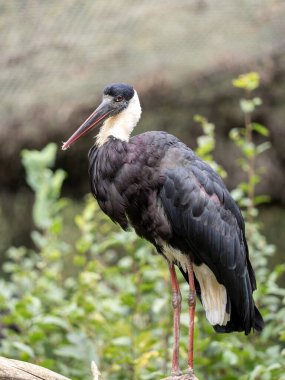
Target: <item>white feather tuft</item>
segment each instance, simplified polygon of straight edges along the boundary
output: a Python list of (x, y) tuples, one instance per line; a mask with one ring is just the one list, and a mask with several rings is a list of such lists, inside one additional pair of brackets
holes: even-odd
[(205, 310), (208, 321), (213, 325), (219, 325), (223, 326), (227, 324), (230, 319), (230, 314), (226, 313), (227, 297), (227, 293), (225, 287), (221, 284), (219, 284), (214, 274), (209, 267), (204, 264), (199, 266), (193, 265), (193, 269), (196, 277), (199, 283), (201, 290), (201, 297), (203, 306)]

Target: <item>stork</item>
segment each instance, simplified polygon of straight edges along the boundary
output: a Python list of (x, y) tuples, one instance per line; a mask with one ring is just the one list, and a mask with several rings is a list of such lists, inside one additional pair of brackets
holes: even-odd
[(193, 374), (193, 343), (196, 294), (203, 305), (207, 319), (216, 331), (222, 333), (237, 331), (249, 334), (251, 330), (261, 331), (263, 327), (263, 319), (254, 302), (252, 294), (256, 287), (256, 280), (249, 258), (244, 221), (241, 213), (222, 180), (214, 170), (181, 141), (172, 135), (161, 131), (152, 131), (130, 137), (141, 116), (141, 107), (137, 93), (131, 85), (116, 83), (104, 87), (102, 103), (62, 146), (63, 150), (69, 148), (74, 142), (97, 126), (101, 126), (94, 145), (89, 152), (89, 175), (91, 190), (100, 207), (111, 219), (125, 230), (131, 225), (139, 236), (151, 242), (168, 263), (173, 295), (172, 299), (173, 311), (173, 333), (174, 337), (171, 372), (172, 377), (182, 375), (179, 364), (179, 347), (181, 296), (175, 268), (179, 268), (189, 285), (189, 329), (188, 372)]

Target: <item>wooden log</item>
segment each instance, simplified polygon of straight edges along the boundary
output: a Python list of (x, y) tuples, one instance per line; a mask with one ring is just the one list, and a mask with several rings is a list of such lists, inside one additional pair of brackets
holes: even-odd
[[(48, 369), (30, 363), (12, 359), (5, 358), (0, 356), (0, 380), (72, 380)], [(199, 380), (194, 374), (187, 373), (180, 376), (172, 376), (160, 380)], [(91, 371), (93, 376), (93, 380), (100, 380), (101, 375), (94, 361), (91, 364)]]
[(171, 376), (160, 380), (200, 380), (193, 374), (195, 373), (190, 374), (192, 373), (185, 373), (187, 374), (183, 374), (179, 376)]
[(70, 379), (45, 368), (29, 363), (17, 360), (9, 359), (0, 356), (0, 380), (70, 380)]

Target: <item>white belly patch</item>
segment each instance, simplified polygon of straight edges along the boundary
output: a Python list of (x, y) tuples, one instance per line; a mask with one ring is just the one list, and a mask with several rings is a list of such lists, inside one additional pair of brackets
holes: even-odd
[[(225, 287), (221, 284), (218, 283), (214, 274), (207, 265), (203, 264), (199, 266), (193, 264), (193, 268), (196, 278), (199, 283), (201, 291), (201, 300), (206, 313), (206, 317), (211, 325), (226, 325), (230, 319), (230, 314), (226, 312), (227, 298), (227, 293)], [(163, 253), (170, 263), (175, 263), (183, 269), (186, 274), (190, 258), (178, 250), (166, 244), (159, 243), (162, 247)]]
[(180, 251), (166, 244), (161, 244), (160, 242), (160, 245), (162, 245), (163, 254), (164, 254), (170, 263), (175, 263), (180, 266), (183, 270), (183, 271), (187, 273), (187, 269), (189, 261), (189, 257), (188, 257)]

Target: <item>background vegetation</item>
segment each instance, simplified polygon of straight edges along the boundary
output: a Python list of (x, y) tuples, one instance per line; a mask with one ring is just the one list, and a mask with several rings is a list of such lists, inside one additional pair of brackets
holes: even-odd
[[(35, 193), (33, 216), (35, 229), (32, 233), (34, 248), (13, 247), (8, 250), (3, 267), (4, 276), (0, 282), (1, 326), (0, 354), (4, 356), (30, 361), (50, 368), (75, 379), (90, 378), (90, 361), (95, 359), (105, 379), (117, 380), (122, 379), (159, 379), (169, 372), (172, 332), (171, 302), (167, 266), (148, 243), (137, 238), (133, 232), (127, 233), (121, 231), (100, 212), (96, 203), (90, 196), (86, 197), (84, 207), (74, 216), (75, 203), (61, 196), (62, 185), (66, 175), (62, 169), (52, 170), (56, 156), (56, 144), (50, 144), (40, 151), (23, 151), (22, 158), (28, 184)], [(196, 319), (195, 344), (195, 369), (199, 379), (246, 380), (285, 380), (285, 289), (278, 285), (278, 279), (285, 269), (284, 263), (277, 265), (273, 270), (269, 269), (268, 260), (274, 253), (274, 246), (268, 244), (259, 221), (257, 205), (269, 200), (266, 196), (256, 196), (255, 189), (262, 176), (262, 169), (256, 163), (257, 159), (269, 146), (267, 139), (269, 131), (265, 126), (252, 121), (256, 108), (261, 105), (261, 100), (252, 94), (259, 84), (259, 77), (255, 72), (235, 79), (233, 85), (242, 89), (241, 110), (245, 116), (244, 128), (231, 130), (230, 136), (240, 151), (238, 162), (241, 170), (245, 173), (243, 181), (233, 190), (232, 194), (243, 209), (247, 224), (247, 232), (251, 257), (258, 281), (258, 290), (255, 297), (266, 322), (265, 329), (261, 335), (254, 334), (247, 337), (240, 334), (218, 335), (212, 331), (199, 304)], [(216, 142), (214, 125), (201, 116), (195, 116), (204, 133), (198, 139), (198, 153), (225, 177), (226, 171), (214, 162), (213, 157)], [(186, 367), (187, 323), (187, 302), (183, 302), (181, 356)], [(182, 282), (182, 294), (187, 295), (187, 285)]]
[[(257, 93), (265, 103), (255, 111), (255, 120), (269, 127), (272, 148), (259, 157), (259, 164), (266, 167), (262, 182), (258, 184), (257, 193), (271, 195), (271, 202), (259, 214), (264, 221), (266, 234), (277, 246), (276, 262), (282, 260), (285, 247), (283, 236), (285, 225), (285, 127), (285, 85), (285, 4), (284, 0), (175, 0), (108, 0), (60, 0), (41, 1), (37, 0), (0, 0), (0, 169), (0, 262), (8, 246), (24, 244), (31, 247), (30, 233), (34, 226), (31, 216), (32, 196), (25, 183), (25, 175), (20, 156), (21, 149), (41, 149), (51, 141), (62, 142), (92, 112), (100, 100), (102, 88), (108, 83), (121, 81), (134, 85), (139, 94), (143, 109), (143, 115), (135, 133), (150, 130), (165, 130), (176, 135), (191, 147), (196, 149), (196, 140), (200, 133), (199, 125), (192, 122), (194, 115), (198, 113), (217, 125), (214, 157), (230, 174), (225, 180), (231, 190), (242, 180), (241, 172), (236, 163), (239, 152), (228, 138), (229, 130), (243, 126), (242, 114), (236, 106), (239, 95), (231, 85), (231, 79), (240, 73), (252, 70), (261, 73), (262, 81)], [(55, 167), (64, 169), (69, 174), (63, 185), (63, 194), (79, 201), (89, 190), (86, 175), (87, 159), (86, 154), (92, 142), (87, 137), (67, 152), (58, 151)]]

